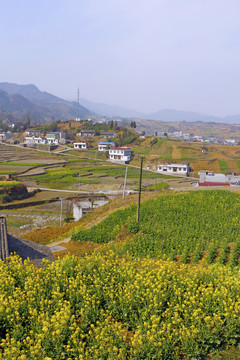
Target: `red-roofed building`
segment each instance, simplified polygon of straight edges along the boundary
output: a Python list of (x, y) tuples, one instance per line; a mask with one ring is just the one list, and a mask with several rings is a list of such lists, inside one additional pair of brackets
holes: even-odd
[(128, 163), (131, 159), (132, 155), (131, 148), (129, 147), (114, 147), (116, 148), (109, 149), (109, 159), (112, 161)]

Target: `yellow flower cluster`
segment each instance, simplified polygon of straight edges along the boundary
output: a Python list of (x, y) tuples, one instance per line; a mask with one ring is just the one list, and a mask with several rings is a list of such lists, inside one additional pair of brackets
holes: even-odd
[(36, 269), (28, 260), (23, 263), (15, 255), (6, 263), (0, 261), (0, 359), (36, 360), (67, 359), (166, 359), (199, 358), (222, 345), (229, 346), (236, 344), (240, 336), (240, 275), (238, 270), (216, 265), (208, 266), (198, 265), (197, 267), (168, 261), (145, 259), (133, 261), (130, 257), (117, 257), (112, 250), (103, 254), (93, 254), (79, 260), (70, 256), (51, 264), (45, 261), (42, 269)]

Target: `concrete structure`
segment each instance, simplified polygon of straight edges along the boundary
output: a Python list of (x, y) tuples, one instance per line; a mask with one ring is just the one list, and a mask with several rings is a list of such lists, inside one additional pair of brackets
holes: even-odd
[(201, 186), (222, 186), (239, 185), (240, 183), (240, 175), (234, 174), (227, 174), (229, 175), (221, 174), (216, 174), (211, 171), (207, 171), (203, 170), (205, 171), (200, 171), (198, 172), (199, 176), (199, 181), (198, 185)]
[(112, 161), (118, 162), (127, 163), (131, 160), (132, 155), (131, 148), (129, 147), (116, 147), (109, 150), (109, 159)]
[(0, 216), (0, 260), (7, 260), (8, 256), (14, 253), (18, 255), (24, 260), (29, 258), (35, 266), (40, 267), (42, 266), (42, 259), (47, 258), (50, 262), (55, 261), (54, 257), (51, 252), (46, 246), (38, 244), (34, 242), (27, 240), (15, 237), (7, 234), (7, 228), (6, 219), (4, 216)]
[(47, 143), (49, 144), (53, 144), (58, 145), (60, 143), (64, 143), (65, 138), (66, 140), (66, 136), (65, 132), (49, 132), (51, 133), (47, 133), (46, 137), (47, 139)]
[(47, 139), (40, 137), (30, 136), (26, 136), (25, 139), (24, 143), (29, 145), (40, 144), (47, 144)]
[(26, 129), (24, 133), (25, 137), (28, 136), (33, 136), (38, 137), (42, 134), (39, 133), (41, 132), (33, 129)]
[(0, 132), (0, 142), (3, 142), (9, 139), (13, 136), (11, 133), (2, 132), (1, 134)]
[(99, 142), (98, 145), (98, 151), (107, 151), (109, 149), (114, 147), (115, 145), (115, 143), (111, 142)]
[(191, 169), (189, 163), (183, 163), (181, 164), (175, 164), (159, 165), (157, 166), (157, 170), (158, 172), (170, 175), (178, 175), (189, 176)]
[(5, 216), (0, 216), (0, 259), (2, 260), (6, 260), (9, 255), (8, 243), (7, 234), (7, 229), (6, 220)]
[(107, 138), (105, 139), (112, 138), (116, 138), (117, 136), (115, 132), (101, 132), (101, 133), (100, 137), (103, 138)]
[(79, 143), (74, 143), (74, 149), (87, 149), (88, 148), (88, 144), (85, 142), (77, 142)]
[(81, 137), (92, 137), (96, 135), (96, 131), (94, 130), (81, 130), (79, 134), (80, 134)]

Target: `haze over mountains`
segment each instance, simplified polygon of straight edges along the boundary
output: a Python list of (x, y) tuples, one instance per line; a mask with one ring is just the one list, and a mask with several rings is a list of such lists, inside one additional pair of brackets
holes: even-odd
[(84, 98), (80, 98), (80, 102), (83, 106), (87, 107), (90, 111), (107, 116), (117, 116), (129, 118), (135, 118), (152, 120), (167, 121), (165, 122), (180, 121), (195, 122), (199, 121), (206, 122), (233, 123), (240, 123), (240, 114), (224, 117), (218, 117), (210, 115), (200, 114), (195, 112), (175, 110), (173, 109), (164, 109), (157, 112), (148, 114), (142, 113), (132, 109), (128, 109), (117, 105), (110, 105), (102, 103), (95, 103), (88, 100)]
[(93, 114), (87, 109), (80, 105), (78, 109), (78, 103), (64, 100), (49, 93), (40, 91), (34, 84), (24, 85), (20, 85), (12, 83), (5, 83), (0, 83), (0, 116), (18, 120), (27, 115), (31, 114), (33, 118), (33, 121), (49, 121), (54, 119), (67, 120), (78, 117), (86, 119)]
[(33, 84), (21, 85), (12, 83), (2, 82), (0, 85), (0, 116), (14, 120), (18, 120), (30, 113), (35, 121), (69, 120), (78, 117), (85, 119), (94, 115), (105, 116), (109, 117), (116, 116), (127, 118), (134, 118), (164, 121), (182, 121), (193, 122), (200, 121), (205, 122), (236, 123), (240, 123), (240, 114), (224, 117), (224, 118), (201, 114), (193, 112), (164, 109), (151, 114), (145, 114), (132, 109), (128, 109), (117, 105), (112, 105), (92, 102), (84, 98), (81, 98), (79, 107), (77, 101), (69, 101), (62, 99), (47, 92), (41, 91)]

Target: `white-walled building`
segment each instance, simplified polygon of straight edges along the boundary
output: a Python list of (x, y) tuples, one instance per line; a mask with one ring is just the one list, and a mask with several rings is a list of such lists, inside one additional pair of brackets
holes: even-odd
[(116, 148), (109, 149), (109, 159), (112, 161), (128, 163), (131, 159), (132, 154), (131, 149), (130, 147), (114, 147)]
[(98, 151), (105, 151), (109, 149), (114, 147), (115, 145), (115, 143), (111, 142), (99, 142), (98, 145)]
[(159, 165), (157, 166), (157, 170), (158, 172), (170, 175), (182, 175), (189, 176), (189, 174), (191, 170), (189, 163), (184, 163), (180, 164), (175, 164)]
[(100, 137), (103, 138), (107, 138), (105, 139), (112, 138), (116, 138), (117, 136), (116, 132), (101, 132), (101, 133)]
[(86, 142), (77, 142), (79, 143), (74, 143), (74, 149), (87, 149), (88, 147), (88, 146)]
[(60, 143), (64, 143), (64, 141), (66, 138), (66, 133), (64, 132), (49, 132), (51, 133), (47, 133), (46, 137), (47, 139), (47, 143), (50, 144), (58, 145)]
[(199, 186), (228, 186), (236, 184), (240, 185), (240, 175), (234, 174), (226, 174), (228, 175), (222, 174), (216, 174), (211, 171), (205, 171), (202, 170), (198, 172), (199, 176)]
[(11, 133), (2, 132), (1, 134), (0, 132), (0, 142), (3, 142), (9, 139), (13, 136)]
[(46, 144), (47, 142), (47, 140), (45, 138), (32, 136), (26, 136), (25, 139), (24, 143), (27, 144), (31, 145), (38, 144)]

